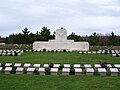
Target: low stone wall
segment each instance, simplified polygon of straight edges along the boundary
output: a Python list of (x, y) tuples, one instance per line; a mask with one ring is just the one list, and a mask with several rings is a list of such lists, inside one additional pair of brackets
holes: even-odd
[[(0, 45), (0, 49), (14, 49), (12, 50), (19, 49), (23, 49), (21, 50), (25, 49), (28, 50), (33, 48), (33, 45), (31, 44), (6, 44), (1, 46)], [(90, 51), (94, 51), (107, 49), (120, 50), (120, 46), (90, 46)]]
[(32, 44), (5, 44), (4, 46), (0, 46), (0, 49), (6, 49), (4, 50), (8, 49), (12, 50), (10, 49), (16, 50), (14, 49), (18, 50), (18, 49), (22, 50), (26, 49), (24, 50), (31, 49), (32, 49)]

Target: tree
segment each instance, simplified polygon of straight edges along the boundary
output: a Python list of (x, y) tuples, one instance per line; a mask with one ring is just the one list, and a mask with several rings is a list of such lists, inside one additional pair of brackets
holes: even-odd
[(115, 37), (116, 36), (112, 31), (111, 33), (111, 37)]
[(109, 45), (109, 41), (108, 36), (99, 36), (99, 44), (98, 45), (106, 46)]
[(25, 27), (23, 31), (22, 29), (22, 33), (25, 35), (27, 35), (31, 32), (30, 31), (29, 32), (27, 27)]
[(75, 41), (80, 41), (80, 36), (79, 35), (75, 35), (75, 33), (73, 32), (66, 38), (71, 39)]
[(50, 29), (46, 28), (48, 27), (43, 27), (40, 33), (40, 40), (43, 41), (48, 41), (49, 39), (53, 39), (53, 35), (51, 35)]
[(89, 36), (89, 41), (90, 45), (98, 45), (99, 43), (99, 38), (96, 33), (95, 31), (94, 33), (91, 33), (93, 34)]
[(119, 40), (116, 35), (112, 32), (111, 31), (111, 35), (109, 37), (109, 44), (112, 45), (117, 46), (119, 42)]
[(97, 36), (96, 32), (94, 32), (93, 35), (95, 38)]

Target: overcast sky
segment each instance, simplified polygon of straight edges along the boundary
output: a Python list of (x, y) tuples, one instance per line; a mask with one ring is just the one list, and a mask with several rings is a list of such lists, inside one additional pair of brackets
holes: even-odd
[(107, 33), (113, 32), (118, 35), (120, 35), (120, 0), (0, 0), (0, 36), (7, 36), (12, 33), (18, 33), (22, 31), (25, 27), (28, 27), (30, 31), (34, 33), (41, 30), (42, 27), (45, 26), (49, 28), (51, 32), (53, 32), (61, 27), (63, 27), (67, 29), (69, 35), (72, 31), (73, 32), (80, 35), (89, 35), (93, 33), (94, 32), (106, 34)]

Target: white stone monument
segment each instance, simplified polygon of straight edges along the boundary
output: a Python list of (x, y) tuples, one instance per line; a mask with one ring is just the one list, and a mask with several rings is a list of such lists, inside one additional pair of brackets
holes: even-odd
[(74, 42), (74, 40), (67, 40), (67, 30), (63, 28), (59, 29), (58, 28), (55, 32), (55, 40), (49, 40), (48, 42), (42, 41), (35, 41), (33, 44), (33, 50), (35, 50), (39, 51), (44, 49), (49, 50), (64, 50), (64, 49), (72, 51), (73, 50), (88, 51), (89, 49), (89, 43), (87, 42)]

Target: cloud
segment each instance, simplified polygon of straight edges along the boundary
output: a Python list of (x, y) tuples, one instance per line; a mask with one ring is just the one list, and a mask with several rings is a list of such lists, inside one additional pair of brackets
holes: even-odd
[(105, 33), (113, 31), (120, 34), (119, 30), (120, 22), (120, 1), (118, 0), (54, 0), (56, 1), (50, 0), (2, 0), (0, 4), (0, 35), (3, 36), (9, 35), (11, 33), (17, 33), (21, 31), (24, 27), (28, 27), (33, 32), (35, 32), (39, 30), (44, 26), (46, 26), (51, 29), (52, 33), (55, 29), (62, 27), (61, 26), (65, 27), (68, 31), (68, 33), (75, 32), (75, 33), (83, 35), (88, 34), (88, 35), (94, 32), (98, 32)]

